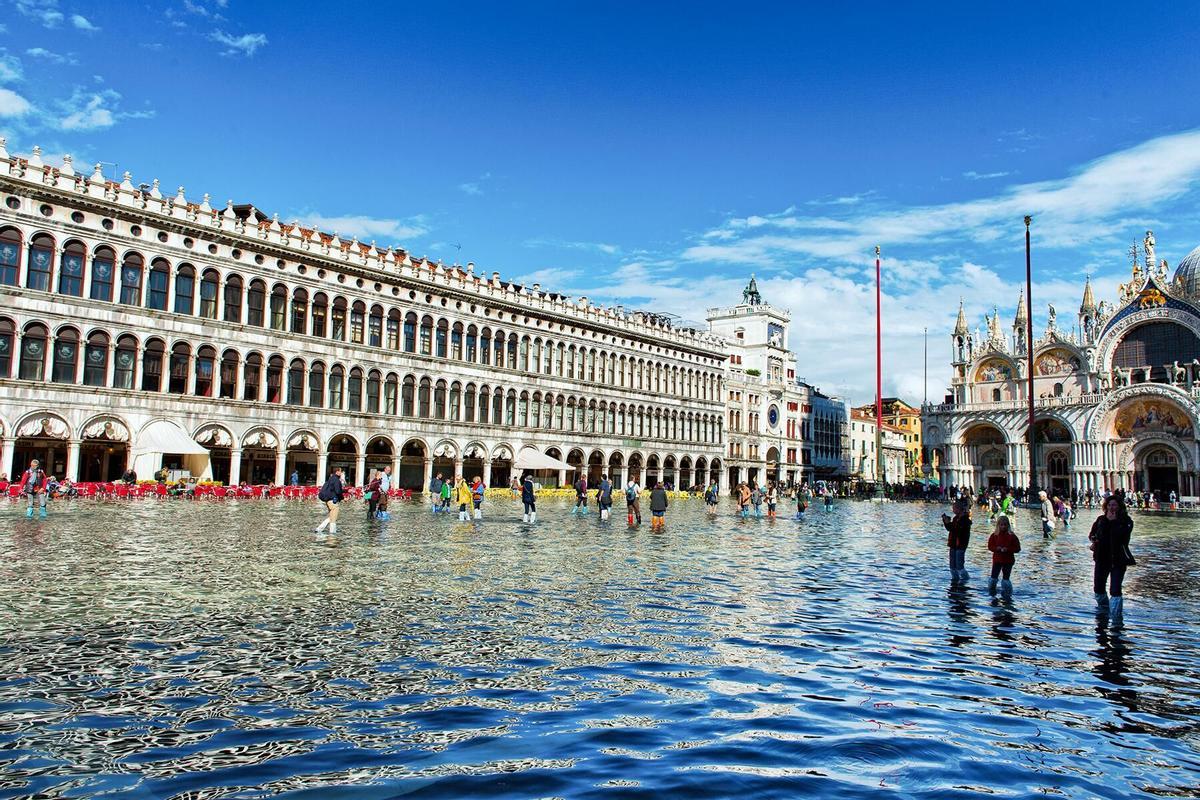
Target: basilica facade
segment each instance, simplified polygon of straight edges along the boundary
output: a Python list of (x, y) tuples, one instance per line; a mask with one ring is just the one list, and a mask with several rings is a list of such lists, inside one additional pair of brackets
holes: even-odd
[(432, 474), (480, 476), (491, 485), (505, 485), (532, 450), (570, 467), (542, 471), (542, 483), (561, 483), (574, 473), (689, 486), (724, 477), (725, 341), (708, 331), (680, 328), (663, 316), (603, 306), (475, 271), (474, 265), (446, 265), (266, 215), (249, 205), (214, 206), (150, 184), (108, 180), (100, 169), (77, 171), (71, 160), (46, 165), (36, 147), (29, 159), (9, 155), (0, 141), (0, 473), (17, 474), (36, 456), (52, 474), (83, 480), (112, 480), (132, 466), (143, 479), (162, 465), (226, 483), (322, 479), (336, 464), (359, 484), (368, 469), (392, 465), (401, 486), (424, 487)]
[[(1132, 274), (1115, 299), (1096, 302), (1090, 280), (1084, 285), (1078, 317), (1064, 330), (1051, 306), (1046, 327), (1037, 341), (1027, 342), (1028, 311), (1023, 296), (1018, 302), (1010, 336), (1005, 336), (997, 310), (986, 317), (986, 328), (971, 332), (961, 306), (951, 341), (952, 384), (945, 403), (923, 407), (922, 420), (926, 447), (938, 463), (942, 486), (994, 487), (1038, 485), (1060, 494), (1121, 488), (1194, 498), (1200, 491), (1196, 466), (1200, 457), (1200, 277), (1200, 246), (1183, 257), (1172, 275), (1166, 261), (1157, 259), (1154, 235), (1147, 231), (1142, 247), (1132, 249)], [(1028, 435), (1029, 365), (1033, 361), (1034, 433), (1031, 457)]]

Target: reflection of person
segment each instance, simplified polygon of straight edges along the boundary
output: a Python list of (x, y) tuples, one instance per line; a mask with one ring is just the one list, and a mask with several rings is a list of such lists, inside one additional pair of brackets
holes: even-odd
[[(1110, 615), (1115, 619), (1123, 613), (1122, 585), (1127, 568), (1135, 563), (1129, 548), (1133, 524), (1120, 495), (1113, 495), (1104, 501), (1104, 514), (1096, 519), (1089, 534), (1094, 564), (1093, 587), (1098, 605), (1103, 609), (1106, 599)], [(1104, 594), (1107, 582), (1108, 595)]]

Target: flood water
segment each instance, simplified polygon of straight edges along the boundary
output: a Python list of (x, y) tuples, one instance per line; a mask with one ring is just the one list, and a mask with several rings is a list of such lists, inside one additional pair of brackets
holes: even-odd
[(1200, 795), (1200, 519), (1136, 516), (1124, 625), (1114, 629), (1092, 601), (1085, 517), (1050, 541), (1042, 538), (1029, 511), (1017, 518), (1022, 543), (1011, 600), (988, 596), (985, 523), (977, 521), (968, 556), (969, 585), (949, 587), (940, 506), (843, 502), (800, 521), (736, 520), (731, 505), (710, 521), (699, 502), (676, 501), (663, 533), (569, 515), (567, 506), (542, 502), (536, 527), (521, 525), (518, 505), (489, 500), (482, 525), (429, 514), (427, 505), (393, 503), (393, 521), (368, 525), (348, 503), (338, 537), (313, 535), (319, 507), (297, 501), (149, 501), (124, 503), (53, 503), (49, 520), (27, 522), (17, 504), (0, 506), (0, 796), (151, 798), (384, 797), (596, 798), (785, 797), (1175, 797)]

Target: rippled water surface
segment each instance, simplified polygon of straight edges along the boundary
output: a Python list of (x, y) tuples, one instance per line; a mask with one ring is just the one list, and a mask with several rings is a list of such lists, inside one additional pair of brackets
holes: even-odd
[(543, 502), (537, 527), (521, 525), (517, 505), (490, 501), (482, 524), (432, 516), (419, 504), (393, 504), (393, 521), (368, 525), (351, 504), (336, 538), (311, 533), (321, 514), (313, 502), (56, 503), (47, 522), (26, 521), (18, 505), (0, 507), (0, 797), (500, 797), (1043, 797), (1195, 796), (1200, 793), (1200, 598), (1200, 519), (1137, 517), (1124, 625), (1114, 629), (1092, 602), (1085, 523), (1044, 541), (1027, 511), (1017, 519), (1023, 542), (1011, 601), (988, 596), (983, 525), (977, 523), (968, 556), (972, 577), (966, 589), (949, 587), (939, 507), (843, 502), (798, 521), (736, 520), (728, 506), (710, 521), (698, 502), (676, 502), (664, 533), (570, 516), (566, 507)]

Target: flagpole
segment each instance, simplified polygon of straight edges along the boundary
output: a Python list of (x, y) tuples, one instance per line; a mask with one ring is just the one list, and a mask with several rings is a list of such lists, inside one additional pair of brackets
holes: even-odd
[(876, 260), (876, 342), (877, 350), (876, 373), (876, 495), (882, 498), (884, 494), (884, 481), (885, 475), (882, 442), (882, 370), (881, 297), (881, 248), (877, 244), (875, 248)]
[(1026, 295), (1028, 299), (1027, 320), (1027, 394), (1028, 408), (1027, 431), (1029, 458), (1029, 471), (1030, 501), (1035, 500), (1037, 495), (1037, 471), (1034, 398), (1034, 351), (1033, 328), (1033, 307), (1031, 272), (1031, 240), (1030, 235), (1031, 215), (1024, 216), (1025, 231), (1026, 279)]

